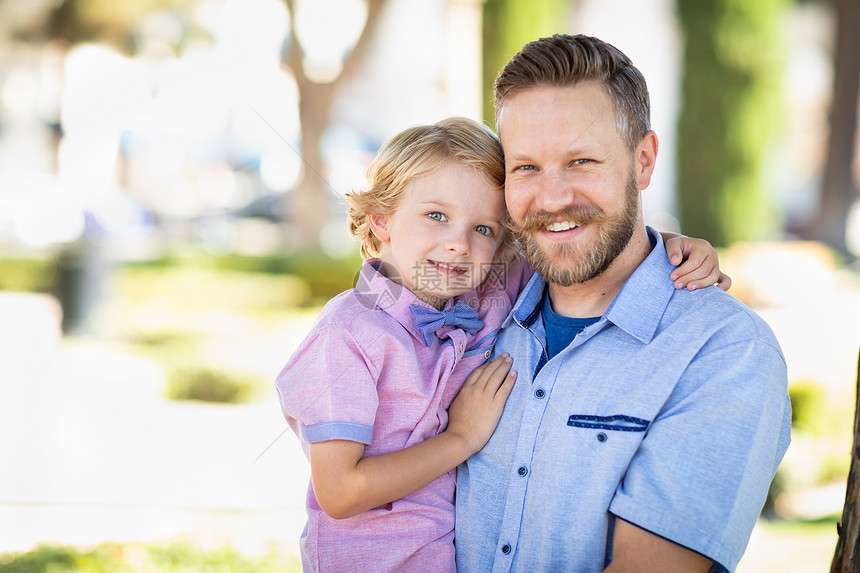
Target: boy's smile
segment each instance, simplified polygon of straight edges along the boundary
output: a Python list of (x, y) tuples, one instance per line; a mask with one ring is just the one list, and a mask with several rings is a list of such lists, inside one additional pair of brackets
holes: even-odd
[(387, 216), (373, 214), (369, 217), (374, 233), (382, 241), (379, 257), (382, 261), (381, 271), (392, 280), (406, 287), (424, 301), (441, 309), (447, 299), (475, 289), (487, 274), (502, 242), (504, 231), (501, 221), (505, 208), (503, 190), (492, 188), (475, 169), (449, 161), (436, 170), (415, 179), (405, 193), (395, 213)]

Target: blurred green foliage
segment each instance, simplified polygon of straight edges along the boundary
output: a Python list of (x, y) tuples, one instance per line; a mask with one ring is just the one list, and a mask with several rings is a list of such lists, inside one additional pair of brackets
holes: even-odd
[(539, 2), (528, 0), (486, 0), (483, 5), (482, 42), (483, 63), (482, 74), (483, 102), (487, 102), (484, 107), (483, 116), (488, 125), (495, 126), (493, 104), (493, 84), (498, 73), (507, 62), (514, 55), (528, 42), (551, 35), (564, 29), (559, 23), (567, 22), (572, 3), (565, 0), (546, 0)]
[(792, 382), (789, 386), (789, 394), (792, 410), (792, 431), (800, 431), (819, 436), (826, 428), (827, 415), (826, 396), (825, 389), (819, 385), (812, 382), (803, 380)]
[(108, 330), (138, 353), (156, 360), (166, 373), (165, 396), (172, 399), (228, 403), (241, 403), (259, 398), (271, 389), (272, 373), (261, 369), (258, 360), (246, 360), (232, 352), (237, 338), (254, 339), (267, 330), (288, 327), (297, 317), (317, 313), (317, 307), (333, 296), (351, 287), (361, 262), (357, 257), (340, 260), (306, 256), (280, 257), (214, 256), (198, 250), (191, 250), (144, 263), (123, 266), (115, 270), (108, 286), (107, 308), (104, 314), (109, 322)]
[(250, 373), (231, 371), (227, 369), (208, 365), (204, 363), (187, 365), (169, 370), (165, 394), (167, 398), (179, 400), (196, 400), (208, 402), (227, 403), (238, 403), (247, 402), (267, 386), (268, 381), (262, 380)]
[(206, 310), (250, 311), (308, 305), (310, 298), (310, 289), (304, 279), (291, 275), (271, 275), (238, 271), (187, 267), (150, 268), (142, 267), (128, 267), (115, 272), (112, 288), (124, 296), (137, 301), (201, 311)]
[(290, 256), (278, 257), (253, 257), (238, 255), (230, 255), (212, 258), (216, 268), (227, 270), (237, 270), (299, 277), (308, 285), (309, 291), (308, 303), (313, 304), (322, 304), (338, 294), (354, 286), (362, 261), (358, 254), (342, 258), (332, 258), (316, 254), (304, 254), (298, 253)]
[(771, 520), (765, 521), (762, 525), (763, 529), (773, 534), (791, 536), (821, 536), (834, 537), (834, 542), (837, 529), (837, 525), (841, 520), (841, 514), (833, 514), (814, 519), (788, 520)]
[(52, 290), (56, 282), (56, 260), (47, 258), (0, 258), (0, 290), (27, 292), (48, 292)]
[(288, 281), (301, 280), (307, 289), (303, 299), (291, 301), (290, 305), (317, 305), (354, 286), (355, 279), (363, 261), (357, 253), (352, 256), (341, 258), (332, 258), (317, 254), (296, 253), (288, 256), (251, 256), (235, 254), (213, 255), (202, 250), (188, 250), (168, 254), (161, 258), (137, 264), (130, 268), (185, 269), (228, 271), (240, 273), (267, 275), (284, 278)]
[(0, 554), (0, 569), (5, 573), (58, 573), (65, 572), (88, 573), (129, 573), (138, 572), (183, 573), (194, 571), (204, 571), (211, 573), (299, 573), (302, 567), (296, 558), (283, 556), (273, 550), (267, 555), (256, 558), (245, 557), (230, 547), (224, 547), (211, 551), (204, 551), (184, 542), (175, 542), (164, 546), (153, 545), (104, 543), (93, 549), (84, 549), (62, 546), (42, 545), (28, 552)]
[(780, 125), (782, 114), (783, 42), (779, 31), (791, 0), (720, 0), (713, 2), (677, 0), (678, 12), (685, 40), (683, 59), (682, 106), (678, 127), (678, 197), (682, 231), (686, 234), (707, 239), (714, 245), (724, 246), (733, 242), (771, 236), (777, 228), (775, 210), (768, 200), (763, 179), (764, 165)]

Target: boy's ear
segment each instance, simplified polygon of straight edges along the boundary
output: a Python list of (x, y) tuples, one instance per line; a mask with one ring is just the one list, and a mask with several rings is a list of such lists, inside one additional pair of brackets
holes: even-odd
[(367, 217), (370, 228), (374, 235), (379, 241), (384, 243), (389, 241), (390, 238), (390, 234), (387, 228), (388, 221), (386, 215), (376, 214), (369, 214)]

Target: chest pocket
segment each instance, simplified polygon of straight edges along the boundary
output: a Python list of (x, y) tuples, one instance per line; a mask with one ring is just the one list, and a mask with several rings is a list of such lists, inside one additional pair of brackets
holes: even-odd
[(567, 423), (568, 426), (583, 428), (594, 429), (629, 432), (644, 432), (651, 421), (631, 416), (623, 415), (602, 416), (579, 414), (574, 414), (569, 416)]

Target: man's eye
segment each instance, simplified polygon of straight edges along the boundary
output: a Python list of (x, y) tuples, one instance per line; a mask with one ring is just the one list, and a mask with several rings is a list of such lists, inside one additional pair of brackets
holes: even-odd
[(518, 166), (515, 170), (524, 171), (533, 171), (536, 169), (535, 166), (531, 165), (520, 165), (522, 166)]
[(444, 214), (443, 214), (439, 212), (432, 212), (427, 215), (430, 219), (436, 221), (444, 222), (448, 220), (447, 219)]
[(577, 165), (583, 165), (591, 162), (591, 160), (589, 159), (577, 159), (573, 161), (572, 160), (572, 164)]
[(489, 226), (483, 225), (479, 225), (474, 228), (476, 232), (480, 233), (480, 234), (488, 236), (492, 236), (493, 232), (491, 228)]

